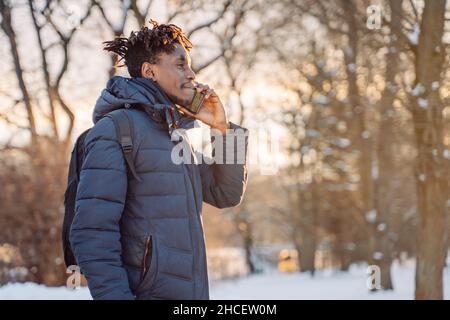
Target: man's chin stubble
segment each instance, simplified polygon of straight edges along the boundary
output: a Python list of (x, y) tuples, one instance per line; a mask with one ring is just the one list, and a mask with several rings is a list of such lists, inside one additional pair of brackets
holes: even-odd
[(181, 99), (173, 95), (168, 95), (171, 101), (176, 104), (183, 107), (189, 106), (190, 102), (190, 100), (186, 99)]

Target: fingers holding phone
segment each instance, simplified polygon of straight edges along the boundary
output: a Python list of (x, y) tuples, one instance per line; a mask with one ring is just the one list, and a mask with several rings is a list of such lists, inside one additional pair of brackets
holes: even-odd
[(189, 116), (199, 120), (213, 128), (216, 128), (222, 131), (226, 130), (228, 123), (226, 112), (224, 107), (215, 91), (207, 85), (196, 83), (195, 92), (194, 96), (189, 106), (180, 107), (180, 111)]
[[(195, 82), (195, 86), (193, 89), (194, 93), (193, 97), (188, 105), (180, 106), (180, 110), (190, 116), (192, 116), (198, 113), (206, 100), (210, 100), (210, 98), (215, 94), (214, 90), (209, 87), (208, 85), (202, 84)], [(218, 96), (216, 95), (217, 99), (218, 101)], [(212, 101), (208, 101), (209, 104)]]
[[(210, 88), (208, 85), (204, 84), (197, 83), (196, 90), (198, 92), (202, 93), (204, 96), (205, 100), (207, 100), (211, 103), (212, 102), (218, 101), (219, 99), (218, 95), (215, 93), (214, 89)], [(213, 100), (211, 101), (208, 100)]]

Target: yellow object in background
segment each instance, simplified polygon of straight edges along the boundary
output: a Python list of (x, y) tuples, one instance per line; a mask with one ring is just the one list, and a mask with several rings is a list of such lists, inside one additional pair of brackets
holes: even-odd
[(293, 249), (284, 249), (280, 251), (278, 259), (278, 270), (281, 272), (295, 272), (299, 271), (298, 258), (298, 254), (297, 250)]

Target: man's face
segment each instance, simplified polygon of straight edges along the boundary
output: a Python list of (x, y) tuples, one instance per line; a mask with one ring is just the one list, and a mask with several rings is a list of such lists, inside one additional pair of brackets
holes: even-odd
[(188, 106), (193, 98), (195, 92), (194, 85), (195, 74), (191, 68), (191, 60), (189, 55), (185, 48), (181, 44), (176, 44), (176, 48), (173, 53), (169, 54), (164, 53), (160, 54), (158, 64), (149, 64), (145, 63), (143, 66), (142, 71), (144, 77), (151, 78), (157, 82), (165, 92), (173, 103), (183, 106)]

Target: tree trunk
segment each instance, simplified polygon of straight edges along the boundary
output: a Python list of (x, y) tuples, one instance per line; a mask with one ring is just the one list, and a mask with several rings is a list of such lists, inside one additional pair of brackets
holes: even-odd
[(377, 151), (378, 169), (378, 177), (376, 181), (376, 206), (378, 215), (374, 227), (375, 239), (374, 249), (381, 253), (382, 257), (375, 257), (374, 262), (380, 267), (381, 273), (381, 285), (383, 290), (392, 290), (391, 269), (393, 252), (393, 245), (389, 236), (390, 231), (396, 214), (395, 205), (396, 189), (393, 183), (396, 178), (396, 166), (395, 157), (396, 153), (395, 136), (395, 110), (393, 106), (397, 91), (395, 78), (399, 70), (400, 62), (398, 40), (394, 35), (401, 31), (402, 25), (401, 15), (402, 1), (394, 0), (389, 1), (391, 15), (390, 32), (390, 39), (388, 45), (388, 52), (386, 55), (385, 86), (379, 106), (380, 114), (380, 125), (378, 135)]
[[(362, 214), (365, 216), (375, 210), (372, 174), (372, 166), (371, 139), (366, 129), (365, 118), (365, 109), (361, 100), (361, 96), (359, 92), (357, 76), (357, 70), (360, 38), (358, 33), (359, 23), (357, 20), (357, 9), (354, 1), (342, 1), (343, 9), (347, 12), (346, 17), (346, 21), (348, 29), (353, 31), (348, 36), (348, 41), (347, 48), (343, 49), (346, 74), (348, 83), (348, 97), (352, 108), (351, 135), (354, 142), (354, 146), (360, 154), (358, 161), (358, 166), (360, 178), (361, 202)], [(367, 225), (367, 233), (369, 246), (368, 253), (368, 261), (370, 265), (373, 261), (374, 241), (375, 234), (373, 231), (373, 225)]]
[(381, 286), (383, 290), (392, 290), (394, 289), (392, 281), (391, 271), (392, 263), (392, 259), (385, 258), (380, 262), (381, 280)]
[(416, 178), (418, 205), (417, 256), (415, 299), (443, 299), (443, 286), (442, 282), (446, 243), (445, 223), (446, 201), (448, 194), (448, 184), (445, 160), (443, 156), (443, 135), (442, 102), (440, 98), (439, 91), (435, 89), (435, 83), (441, 84), (441, 69), (444, 61), (442, 39), (444, 27), (446, 0), (434, 0), (425, 2), (421, 25), (421, 31), (416, 55), (415, 68), (416, 72), (414, 109), (413, 114), (418, 155), (416, 161)]
[(298, 252), (299, 256), (300, 266), (300, 272), (308, 272), (314, 275), (315, 271), (315, 261), (316, 245), (316, 241), (314, 236), (302, 236), (302, 242), (300, 246), (300, 251)]
[(315, 256), (317, 243), (316, 234), (316, 219), (315, 204), (313, 203), (314, 197), (314, 182), (312, 187), (311, 185), (309, 192), (301, 191), (299, 192), (303, 193), (302, 198), (304, 202), (300, 204), (302, 206), (300, 218), (301, 220), (299, 231), (300, 235), (299, 247), (300, 249), (298, 253), (300, 265), (299, 266), (301, 272), (308, 272), (314, 275), (315, 271)]
[(256, 273), (256, 269), (252, 260), (252, 253), (253, 241), (251, 229), (250, 224), (246, 223), (247, 227), (247, 231), (242, 235), (244, 243), (244, 246), (246, 261), (249, 271), (250, 275)]
[(351, 258), (350, 253), (347, 247), (347, 242), (348, 244), (346, 230), (345, 231), (341, 222), (337, 226), (336, 235), (336, 239), (333, 251), (336, 258), (339, 266), (339, 270), (344, 272), (348, 271), (351, 263)]
[(234, 222), (241, 238), (243, 247), (244, 247), (245, 257), (246, 263), (250, 274), (253, 274), (257, 271), (252, 260), (253, 236), (250, 223), (248, 220), (246, 208), (244, 207), (236, 209), (240, 211), (234, 213)]

